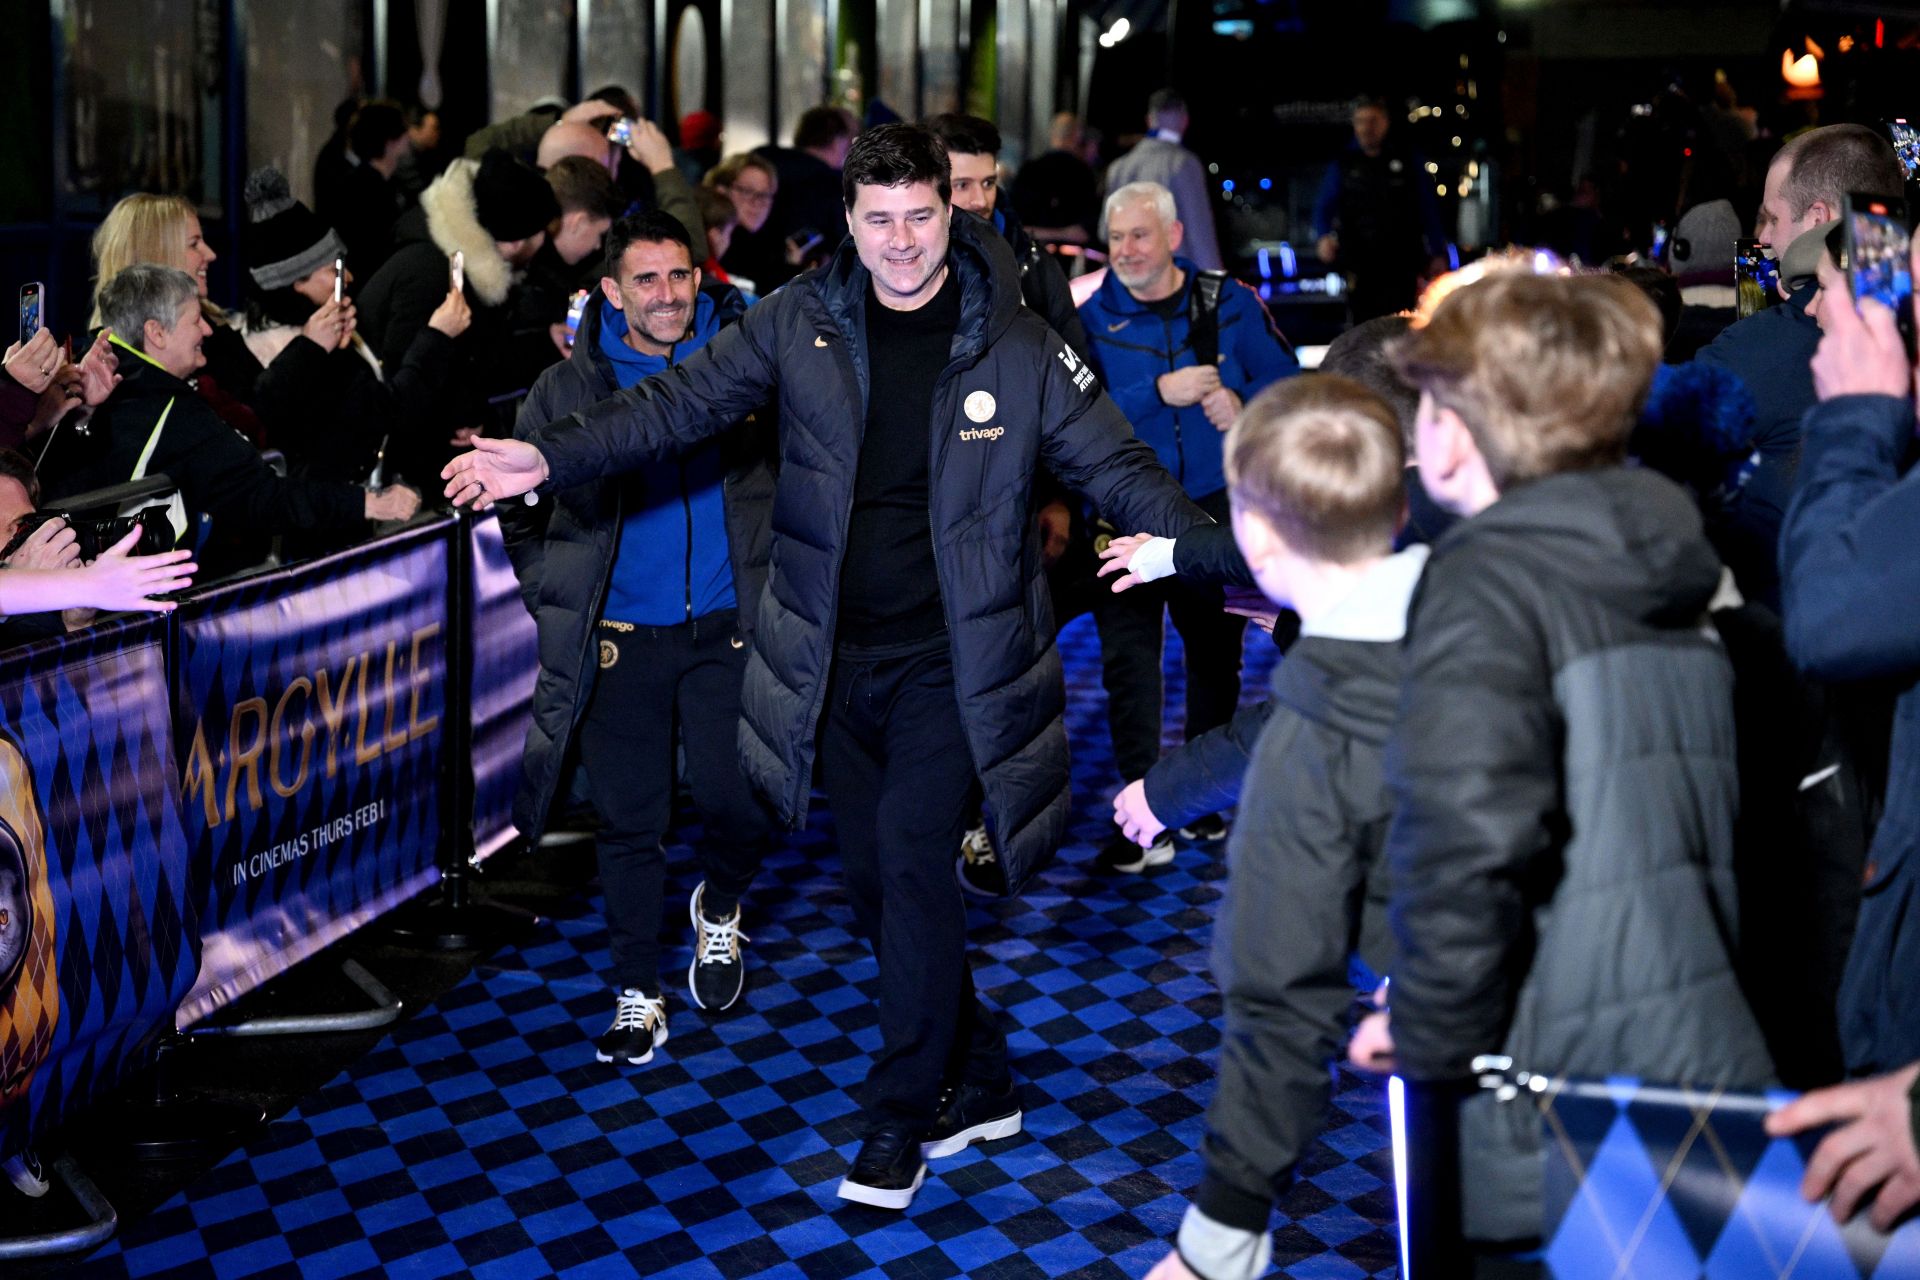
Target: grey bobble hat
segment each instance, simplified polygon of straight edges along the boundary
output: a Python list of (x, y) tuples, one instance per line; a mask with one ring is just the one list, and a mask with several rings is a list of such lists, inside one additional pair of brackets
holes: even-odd
[(346, 254), (345, 246), (335, 231), (292, 195), (284, 173), (271, 166), (255, 170), (247, 180), (244, 195), (248, 215), (242, 238), (252, 280), (264, 291), (286, 287)]

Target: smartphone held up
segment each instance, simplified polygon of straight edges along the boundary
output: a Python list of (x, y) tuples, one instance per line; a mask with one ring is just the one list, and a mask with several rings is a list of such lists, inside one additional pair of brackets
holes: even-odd
[(465, 280), (464, 265), (464, 251), (456, 250), (449, 255), (451, 289), (456, 292), (463, 292)]
[(18, 338), (22, 345), (29, 341), (45, 326), (44, 311), (45, 285), (40, 282), (28, 282), (20, 287), (18, 299)]
[(1845, 232), (1849, 283), (1855, 302), (1871, 298), (1892, 310), (1911, 362), (1915, 354), (1915, 331), (1912, 302), (1911, 234), (1904, 201), (1856, 193), (1848, 197)]

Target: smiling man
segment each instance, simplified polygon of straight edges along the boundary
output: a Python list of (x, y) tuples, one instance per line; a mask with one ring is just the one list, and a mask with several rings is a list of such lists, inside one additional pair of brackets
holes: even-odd
[[(765, 566), (772, 477), (755, 425), (743, 423), (724, 436), (621, 477), (580, 484), (544, 504), (503, 508), (502, 531), (540, 635), (540, 668), (515, 823), (537, 843), (576, 750), (600, 824), (595, 840), (611, 952), (612, 1022), (594, 1041), (599, 1062), (644, 1066), (669, 1033), (659, 964), (666, 867), (662, 842), (673, 814), (676, 727), (685, 751), (687, 780), (703, 828), (697, 856), (703, 878), (688, 907), (696, 942), (687, 975), (689, 997), (702, 1009), (728, 1009), (744, 987), (740, 900), (762, 859), (768, 824), (741, 772), (735, 744), (748, 639)], [(598, 297), (586, 309), (569, 359), (541, 373), (520, 413), (515, 432), (523, 437), (690, 357), (746, 310), (744, 299), (729, 285), (704, 290), (687, 231), (669, 214), (652, 210), (611, 225)]]
[(1000, 1029), (976, 999), (965, 949), (966, 914), (950, 862), (979, 796), (1015, 893), (1064, 839), (1069, 813), (1063, 681), (1029, 502), (1040, 462), (1129, 527), (1173, 534), (1207, 520), (1133, 434), (1077, 354), (1021, 305), (1018, 272), (1007, 245), (977, 220), (951, 214), (947, 154), (935, 135), (913, 125), (884, 125), (859, 136), (842, 173), (849, 237), (827, 264), (773, 294), (686, 361), (521, 441), (482, 440), (446, 468), (448, 497), (463, 505), (545, 494), (634, 469), (698, 442), (777, 395), (781, 462), (772, 514), (771, 567), (747, 664), (739, 745), (748, 776), (790, 827), (805, 823), (816, 764), (833, 811), (853, 909), (878, 958), (881, 1048), (864, 1086), (866, 1137), (839, 1194), (859, 1203), (904, 1210), (922, 1182), (927, 1160), (1020, 1132), (1021, 1115)]

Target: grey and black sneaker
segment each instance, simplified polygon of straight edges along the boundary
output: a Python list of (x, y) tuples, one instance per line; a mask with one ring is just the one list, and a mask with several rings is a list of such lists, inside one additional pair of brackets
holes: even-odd
[(956, 876), (961, 888), (971, 895), (990, 898), (1003, 896), (1006, 888), (1004, 869), (999, 862), (990, 838), (984, 826), (976, 826), (968, 831), (963, 838), (960, 854), (956, 862)]
[(1205, 846), (1216, 844), (1224, 840), (1228, 833), (1228, 827), (1224, 819), (1217, 814), (1209, 814), (1179, 828), (1179, 836), (1190, 844)]
[(736, 1002), (744, 988), (744, 963), (740, 943), (750, 940), (740, 931), (741, 911), (737, 905), (729, 917), (723, 920), (714, 920), (703, 914), (701, 906), (706, 885), (704, 881), (692, 892), (690, 914), (696, 935), (694, 953), (688, 972), (688, 985), (693, 1000), (701, 1009), (724, 1010)]
[(51, 1186), (36, 1152), (29, 1147), (0, 1163), (0, 1172), (4, 1172), (7, 1181), (25, 1196), (36, 1199), (46, 1195)]
[(617, 994), (615, 1016), (608, 1030), (594, 1040), (598, 1062), (643, 1065), (651, 1061), (655, 1049), (669, 1038), (664, 997), (649, 997), (635, 988), (625, 988)]
[(1095, 867), (1107, 873), (1136, 874), (1171, 863), (1175, 854), (1171, 833), (1164, 831), (1147, 847), (1139, 846), (1125, 835), (1117, 832), (1108, 839), (1095, 859)]
[(888, 1126), (875, 1131), (866, 1138), (851, 1168), (839, 1185), (838, 1196), (846, 1200), (879, 1208), (905, 1210), (925, 1179), (926, 1167), (917, 1135), (903, 1126)]
[(967, 1083), (943, 1091), (939, 1115), (921, 1144), (920, 1151), (924, 1159), (938, 1159), (957, 1154), (976, 1141), (987, 1142), (1013, 1137), (1022, 1131), (1023, 1115), (1015, 1086), (1010, 1082), (996, 1088)]

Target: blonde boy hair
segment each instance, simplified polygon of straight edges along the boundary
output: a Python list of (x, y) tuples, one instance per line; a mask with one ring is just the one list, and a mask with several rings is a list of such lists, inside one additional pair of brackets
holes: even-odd
[(1329, 563), (1345, 564), (1389, 553), (1402, 518), (1405, 453), (1399, 422), (1390, 404), (1358, 382), (1334, 374), (1311, 374), (1284, 380), (1269, 387), (1245, 406), (1225, 441), (1225, 463), (1232, 504), (1263, 517), (1297, 555)]
[(1391, 360), (1404, 381), (1462, 418), (1483, 458), (1498, 489), (1533, 478), (1615, 464), (1625, 459), (1627, 442), (1660, 361), (1664, 333), (1656, 307), (1639, 288), (1617, 275), (1495, 274), (1450, 293), (1426, 322), (1392, 345)]

